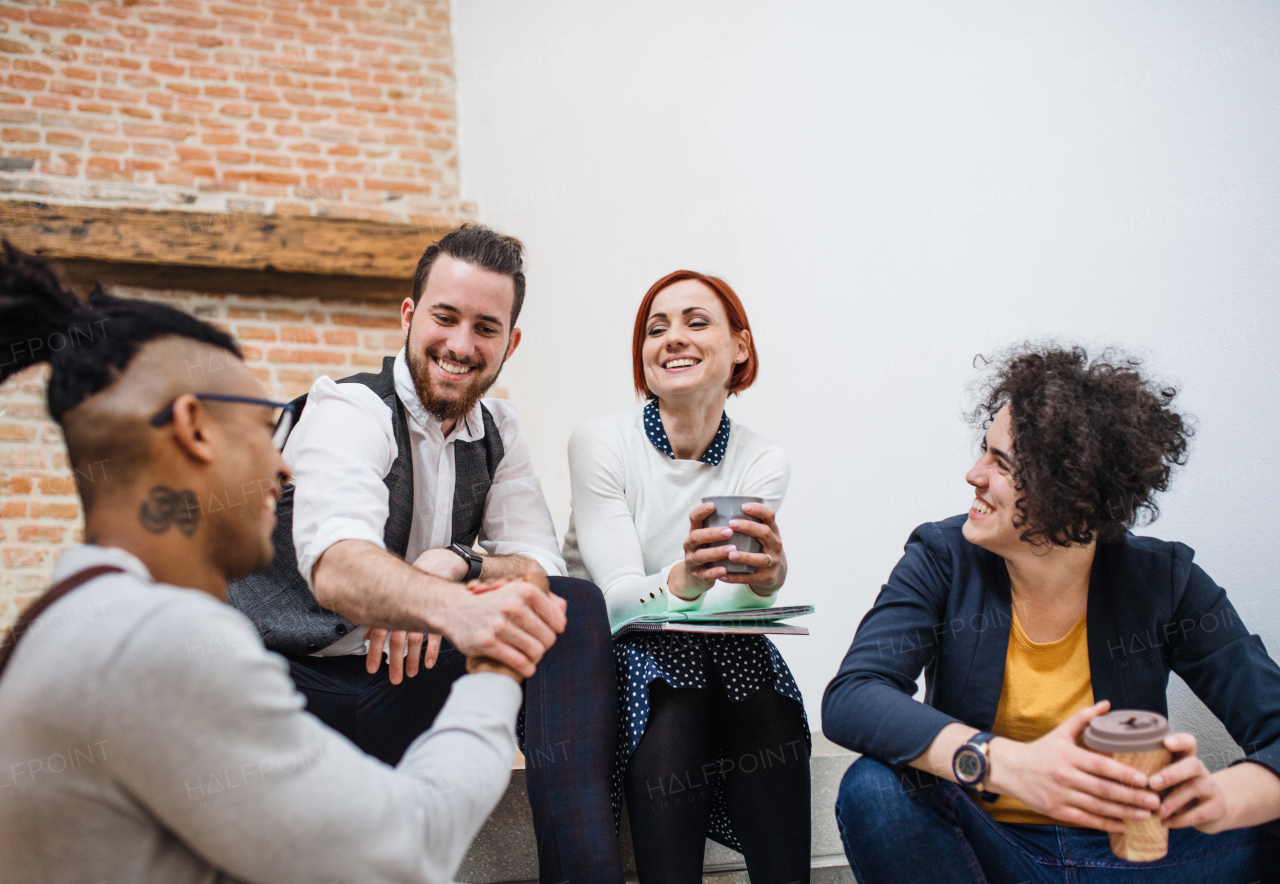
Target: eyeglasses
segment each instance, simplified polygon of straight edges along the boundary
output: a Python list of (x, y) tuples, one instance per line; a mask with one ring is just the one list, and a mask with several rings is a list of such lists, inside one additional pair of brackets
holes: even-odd
[[(273, 431), (272, 442), (278, 451), (282, 451), (295, 422), (295, 406), (293, 402), (282, 402), (243, 396), (209, 393), (194, 393), (195, 399), (250, 404), (282, 410)], [(172, 403), (150, 419), (151, 426), (159, 427), (173, 418), (174, 408)]]

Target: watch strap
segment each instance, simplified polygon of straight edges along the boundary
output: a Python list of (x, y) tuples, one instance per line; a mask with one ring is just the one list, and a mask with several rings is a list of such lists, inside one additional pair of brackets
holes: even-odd
[[(998, 800), (1000, 795), (986, 790), (985, 786), (991, 771), (991, 762), (989, 746), (988, 750), (984, 753), (987, 765), (983, 780), (976, 785), (979, 798), (984, 802), (990, 803)], [(972, 737), (966, 744), (976, 748), (990, 742), (995, 735), (988, 732), (980, 732)]]
[(468, 572), (463, 582), (467, 582), (476, 579), (480, 576), (483, 564), (483, 558), (456, 541), (450, 545), (449, 549), (462, 558), (468, 563)]

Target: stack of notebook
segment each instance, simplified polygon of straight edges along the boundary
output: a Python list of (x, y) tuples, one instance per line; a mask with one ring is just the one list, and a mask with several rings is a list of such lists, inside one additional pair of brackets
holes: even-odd
[(613, 629), (613, 636), (617, 637), (632, 633), (663, 632), (679, 632), (733, 634), (776, 634), (807, 635), (810, 631), (805, 627), (785, 624), (780, 621), (813, 613), (813, 606), (803, 605), (716, 612), (699, 611), (673, 612), (638, 616), (620, 624)]

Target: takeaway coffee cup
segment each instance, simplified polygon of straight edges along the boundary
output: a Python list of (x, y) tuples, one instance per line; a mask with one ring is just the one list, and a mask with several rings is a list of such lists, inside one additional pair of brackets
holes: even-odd
[[(1083, 740), (1090, 749), (1109, 756), (1149, 776), (1171, 763), (1172, 756), (1162, 743), (1170, 731), (1168, 720), (1156, 713), (1134, 710), (1117, 710), (1093, 719), (1086, 728)], [(1168, 847), (1168, 829), (1155, 813), (1144, 820), (1124, 820), (1124, 833), (1110, 833), (1111, 848), (1116, 857), (1135, 862), (1153, 861), (1165, 857)]]
[[(733, 519), (760, 522), (761, 520), (743, 512), (742, 507), (744, 503), (763, 503), (763, 497), (725, 495), (702, 498), (702, 503), (713, 503), (717, 509), (705, 520), (705, 528), (726, 528)], [(761, 553), (762, 546), (759, 540), (746, 534), (734, 532), (730, 541), (740, 552)], [(739, 562), (724, 559), (717, 562), (711, 563), (707, 567), (724, 566), (729, 573), (754, 573), (755, 567)], [(718, 541), (704, 546), (722, 546), (725, 541)]]

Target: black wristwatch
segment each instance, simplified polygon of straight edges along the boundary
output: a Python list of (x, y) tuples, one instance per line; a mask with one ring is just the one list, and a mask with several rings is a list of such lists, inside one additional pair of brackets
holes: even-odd
[(964, 787), (976, 790), (984, 800), (994, 801), (998, 796), (983, 789), (983, 785), (990, 771), (989, 754), (989, 741), (993, 738), (993, 734), (985, 732), (978, 732), (956, 751), (952, 761), (953, 773), (958, 783)]
[(480, 575), (483, 563), (483, 557), (459, 543), (455, 542), (450, 545), (449, 549), (468, 562), (469, 568), (463, 582), (468, 582), (479, 577)]

